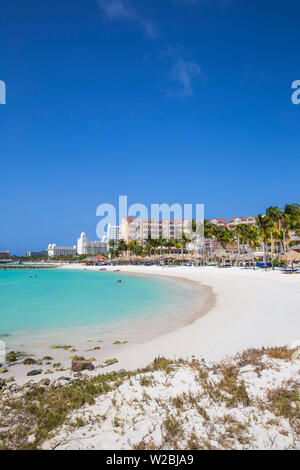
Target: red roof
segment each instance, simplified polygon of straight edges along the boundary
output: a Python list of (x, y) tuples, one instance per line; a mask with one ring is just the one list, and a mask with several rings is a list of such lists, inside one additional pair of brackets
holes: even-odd
[(234, 219), (239, 219), (243, 221), (245, 221), (249, 219), (255, 219), (256, 221), (257, 217), (255, 216), (250, 216), (246, 217), (235, 217), (231, 218), (228, 222), (228, 224), (233, 222), (236, 220)]
[(226, 223), (226, 219), (216, 218), (214, 219), (210, 219), (209, 222), (212, 222), (214, 220), (218, 222)]
[(98, 259), (104, 260), (107, 258), (105, 256), (101, 255), (97, 255), (93, 258)]

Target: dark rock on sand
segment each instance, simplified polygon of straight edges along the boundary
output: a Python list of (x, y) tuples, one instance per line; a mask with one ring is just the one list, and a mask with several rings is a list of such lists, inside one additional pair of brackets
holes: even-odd
[(50, 382), (50, 379), (46, 378), (42, 379), (39, 383), (39, 385), (44, 386), (49, 386)]
[(37, 361), (32, 358), (26, 358), (23, 362), (24, 365), (32, 365), (37, 363)]
[(27, 373), (27, 376), (35, 376), (41, 374), (41, 371), (36, 369), (32, 370)]
[(71, 368), (73, 372), (79, 372), (85, 370), (93, 370), (94, 367), (91, 361), (85, 360), (73, 360), (72, 362), (72, 366)]

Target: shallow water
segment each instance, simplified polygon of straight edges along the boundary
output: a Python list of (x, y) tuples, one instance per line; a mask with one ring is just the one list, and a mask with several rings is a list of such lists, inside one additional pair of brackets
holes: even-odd
[[(139, 277), (118, 273), (46, 269), (42, 270), (14, 270), (0, 271), (0, 337), (11, 347), (20, 349), (34, 343), (56, 342), (63, 341), (67, 343), (80, 338), (103, 339), (122, 335), (134, 342), (147, 339), (189, 322), (189, 315), (195, 315), (195, 310), (199, 312), (204, 295), (202, 291), (184, 282), (167, 278)], [(120, 279), (121, 283), (116, 282)]]

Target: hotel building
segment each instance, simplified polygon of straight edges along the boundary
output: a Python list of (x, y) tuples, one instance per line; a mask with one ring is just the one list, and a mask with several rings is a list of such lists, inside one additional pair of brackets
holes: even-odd
[(128, 243), (136, 239), (142, 247), (145, 244), (149, 238), (156, 239), (162, 238), (169, 240), (182, 239), (182, 232), (188, 233), (191, 232), (191, 221), (187, 220), (176, 220), (174, 221), (169, 219), (155, 220), (136, 218), (127, 218), (123, 217), (121, 221), (119, 237), (121, 239)]
[(10, 259), (11, 255), (11, 252), (9, 251), (0, 251), (0, 260)]
[(26, 253), (26, 257), (31, 258), (39, 258), (46, 257), (48, 255), (48, 251), (44, 250), (45, 251), (32, 252), (34, 251), (27, 251)]
[(106, 254), (107, 252), (107, 243), (102, 241), (89, 241), (84, 232), (82, 232), (79, 239), (77, 241), (77, 251), (78, 255), (91, 255)]
[(294, 232), (291, 236), (291, 242), (293, 242), (291, 248), (291, 249), (300, 253), (300, 232), (299, 234), (295, 233)]
[[(142, 246), (148, 238), (156, 239), (160, 238), (167, 239), (181, 239), (183, 232), (187, 234), (191, 232), (191, 220), (168, 220), (170, 219), (157, 220), (143, 219), (139, 218), (123, 217), (121, 223), (119, 233), (119, 238), (124, 240), (127, 243), (133, 240), (137, 240)], [(234, 217), (227, 222), (225, 218), (210, 219), (209, 222), (218, 227), (222, 227), (230, 229), (233, 229), (240, 224), (256, 226), (257, 217), (250, 216), (248, 217)]]
[(237, 217), (231, 218), (227, 223), (226, 219), (221, 218), (217, 219), (210, 219), (209, 222), (214, 225), (218, 226), (222, 226), (229, 229), (233, 229), (238, 225), (239, 225), (243, 224), (256, 226), (256, 223), (257, 217), (251, 216), (247, 217)]
[(241, 225), (243, 224), (255, 226), (257, 225), (257, 217), (255, 216), (249, 216), (249, 217), (242, 218), (244, 217), (237, 217), (230, 219), (227, 223), (227, 228), (232, 229), (234, 229), (237, 225)]
[(210, 219), (209, 222), (214, 225), (219, 226), (227, 227), (226, 226), (226, 219), (222, 219), (218, 218), (220, 219)]
[(116, 242), (119, 240), (120, 228), (119, 226), (114, 226), (110, 224), (108, 224), (107, 231), (107, 237), (106, 235), (107, 242), (111, 241), (115, 241)]
[(48, 257), (50, 258), (54, 258), (63, 256), (67, 256), (76, 257), (77, 253), (77, 249), (75, 245), (72, 247), (57, 247), (56, 244), (49, 244), (48, 247)]

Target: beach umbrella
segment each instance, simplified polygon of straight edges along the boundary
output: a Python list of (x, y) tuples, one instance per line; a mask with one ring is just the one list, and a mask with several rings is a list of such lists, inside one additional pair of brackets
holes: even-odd
[(135, 262), (135, 263), (139, 261), (143, 260), (142, 256), (138, 255), (134, 255), (130, 257), (130, 262)]
[(246, 253), (242, 255), (244, 260), (247, 261), (253, 261), (254, 257), (253, 254), (249, 253)]
[(220, 259), (224, 259), (228, 257), (228, 256), (225, 250), (223, 249), (219, 249), (215, 251), (212, 255), (212, 257), (218, 258)]
[(300, 253), (297, 252), (293, 250), (289, 250), (289, 251), (285, 253), (279, 257), (280, 261), (284, 262), (293, 263), (296, 261), (300, 261)]
[(228, 259), (232, 261), (237, 261), (241, 259), (239, 254), (235, 253), (229, 253), (228, 255), (227, 253), (226, 259)]
[(88, 257), (84, 259), (83, 262), (84, 263), (95, 263), (96, 261), (94, 257)]

